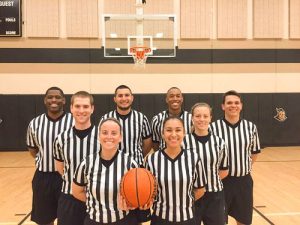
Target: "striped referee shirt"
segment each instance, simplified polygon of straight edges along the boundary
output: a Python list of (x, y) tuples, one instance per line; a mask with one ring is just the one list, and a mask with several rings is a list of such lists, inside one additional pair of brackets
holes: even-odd
[(143, 150), (142, 148), (143, 144), (143, 140), (151, 137), (152, 133), (150, 125), (146, 116), (140, 112), (131, 109), (130, 113), (124, 116), (119, 114), (116, 109), (108, 113), (101, 117), (100, 122), (104, 119), (111, 117), (115, 118), (121, 123), (123, 139), (119, 146), (119, 150), (124, 150), (140, 165), (144, 165), (143, 154)]
[(256, 126), (252, 122), (242, 119), (233, 125), (224, 119), (220, 119), (212, 123), (210, 127), (213, 133), (225, 140), (228, 148), (229, 164), (229, 176), (238, 177), (248, 175), (251, 171), (251, 154), (255, 154), (260, 153), (260, 144), (257, 130)]
[(219, 170), (228, 170), (228, 150), (224, 140), (217, 136), (213, 134), (209, 134), (207, 142), (205, 143), (200, 142), (196, 134), (192, 133), (185, 136), (183, 143), (183, 148), (189, 149), (197, 152), (202, 160), (204, 169), (206, 173), (207, 179), (206, 191), (211, 192), (217, 192), (223, 190), (223, 185), (219, 176)]
[(69, 128), (73, 125), (73, 116), (69, 113), (65, 113), (55, 120), (52, 119), (45, 113), (33, 119), (29, 124), (27, 131), (27, 137), (26, 141), (29, 148), (33, 148), (38, 150), (36, 157), (36, 166), (39, 171), (44, 172), (52, 172), (56, 171), (54, 162), (53, 153), (53, 143), (56, 136), (60, 133)]
[(119, 150), (118, 150), (113, 162), (107, 167), (101, 163), (101, 158), (99, 152), (90, 155), (83, 160), (77, 168), (73, 180), (77, 185), (86, 186), (87, 198), (86, 202), (87, 208), (87, 212), (91, 220), (102, 223), (112, 223), (123, 219), (129, 212), (118, 209), (117, 204), (117, 195), (119, 192), (120, 183), (121, 179), (126, 172), (132, 168), (137, 168), (138, 166), (136, 162), (127, 154)]
[(74, 130), (74, 127), (70, 128), (57, 136), (54, 142), (54, 146), (53, 153), (55, 159), (59, 161), (64, 162), (64, 172), (63, 177), (62, 192), (66, 194), (72, 194), (72, 190), (71, 186), (73, 179), (74, 173), (77, 167), (82, 160), (84, 158), (94, 152), (99, 151), (100, 148), (98, 140), (98, 131), (97, 127), (93, 126), (89, 129), (87, 136), (81, 138), (77, 136)]
[(158, 183), (158, 188), (157, 197), (153, 205), (153, 213), (157, 216), (163, 219), (174, 222), (181, 222), (194, 218), (193, 210), (194, 198), (193, 189), (203, 188), (206, 183), (206, 178), (202, 163), (197, 153), (183, 149), (176, 158), (172, 159), (165, 153), (165, 150), (157, 151), (147, 157), (146, 164), (146, 168), (151, 171), (156, 178)]
[[(169, 111), (167, 110), (165, 110), (154, 116), (151, 123), (152, 129), (153, 134), (152, 137), (153, 142), (159, 143), (159, 149), (163, 149), (167, 146), (162, 138), (162, 129), (164, 120), (169, 117)], [(186, 133), (190, 133), (191, 131), (192, 120), (191, 119), (191, 115), (190, 113), (186, 111), (182, 111), (182, 112), (179, 117), (183, 120), (185, 131)]]

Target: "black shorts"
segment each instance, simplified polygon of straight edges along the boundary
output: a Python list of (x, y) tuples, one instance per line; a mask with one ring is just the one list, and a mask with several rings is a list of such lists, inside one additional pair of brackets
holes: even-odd
[(120, 220), (112, 223), (103, 223), (97, 222), (89, 218), (89, 215), (87, 215), (84, 221), (84, 225), (138, 225), (138, 222), (136, 217), (136, 213), (134, 211), (130, 211), (130, 212), (127, 216)]
[(196, 225), (195, 220), (193, 219), (185, 220), (187, 221), (177, 222), (169, 221), (161, 218), (155, 215), (152, 215), (151, 222), (151, 224), (149, 225)]
[(86, 217), (86, 206), (85, 202), (83, 202), (75, 198), (71, 195), (63, 193), (61, 193), (58, 204), (57, 215), (57, 224), (60, 225), (83, 225), (85, 217)]
[(47, 224), (53, 222), (57, 217), (57, 211), (58, 201), (61, 191), (62, 184), (62, 180), (61, 175), (57, 172), (41, 172), (36, 169), (32, 182), (33, 198), (32, 205), (31, 220), (39, 224)]
[(253, 182), (252, 178), (250, 174), (247, 175), (242, 177), (226, 177), (223, 181), (225, 197), (226, 214), (224, 215), (229, 215), (236, 219), (239, 222), (245, 224), (252, 224), (253, 204)]
[(225, 223), (225, 200), (224, 193), (225, 192), (222, 191), (218, 192), (206, 192), (202, 198), (201, 198), (195, 202), (195, 219), (197, 224), (200, 224), (202, 221), (204, 225), (224, 225)]
[(136, 210), (133, 210), (138, 221), (140, 223), (146, 222), (151, 220), (151, 214), (150, 209), (146, 210), (134, 209)]

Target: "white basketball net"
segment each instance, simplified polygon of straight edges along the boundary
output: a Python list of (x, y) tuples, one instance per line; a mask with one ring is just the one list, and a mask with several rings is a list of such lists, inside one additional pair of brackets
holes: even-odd
[(139, 47), (132, 47), (130, 48), (130, 52), (133, 57), (134, 60), (135, 68), (145, 68), (145, 66), (147, 59), (148, 56), (151, 52), (151, 48), (147, 47), (137, 46)]

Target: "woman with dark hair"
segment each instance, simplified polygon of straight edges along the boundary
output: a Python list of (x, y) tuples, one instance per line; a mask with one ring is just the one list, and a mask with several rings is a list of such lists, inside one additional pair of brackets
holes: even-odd
[(156, 178), (158, 184), (157, 197), (153, 204), (153, 212), (151, 220), (151, 225), (195, 225), (194, 214), (194, 203), (195, 199), (199, 199), (204, 193), (205, 189), (206, 179), (201, 160), (197, 154), (192, 151), (189, 151), (181, 147), (182, 141), (185, 135), (185, 131), (183, 122), (180, 118), (174, 117), (169, 117), (164, 120), (162, 130), (162, 136), (166, 145), (166, 147), (148, 156), (146, 163), (146, 168), (150, 170)]

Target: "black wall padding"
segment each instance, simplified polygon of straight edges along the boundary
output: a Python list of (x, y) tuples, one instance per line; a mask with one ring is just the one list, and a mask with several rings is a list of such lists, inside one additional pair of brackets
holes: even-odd
[[(300, 97), (300, 93), (248, 93), (242, 95), (244, 101), (242, 116), (246, 119), (253, 121), (257, 125), (262, 146), (277, 146), (300, 145), (300, 104), (298, 104)], [(32, 118), (44, 112), (43, 95), (0, 95), (0, 118), (2, 121), (0, 124), (0, 150), (22, 150), (26, 149), (25, 139), (27, 126)], [(135, 94), (134, 104), (133, 107), (138, 110), (143, 112), (151, 122), (152, 116), (166, 108), (165, 98), (165, 94)], [(222, 98), (222, 94), (208, 94), (185, 94), (184, 107), (186, 110), (190, 111), (191, 106), (197, 102), (207, 102), (213, 107), (213, 119), (222, 118), (223, 114), (221, 108)], [(94, 123), (98, 124), (100, 117), (107, 112), (115, 107), (112, 94), (102, 95), (94, 95), (95, 103), (95, 111), (92, 119)], [(274, 119), (276, 112), (276, 108), (284, 108), (288, 119), (284, 122), (280, 122)], [(70, 99), (70, 95), (67, 95), (67, 101), (66, 110), (69, 111)]]
[[(146, 64), (174, 63), (179, 64), (183, 63), (187, 64), (212, 63), (300, 63), (300, 49), (182, 49), (178, 48), (176, 52), (176, 57), (166, 58), (149, 57)], [(104, 48), (24, 48), (0, 48), (0, 63), (126, 63), (132, 64), (132, 57), (108, 58), (104, 57)]]

